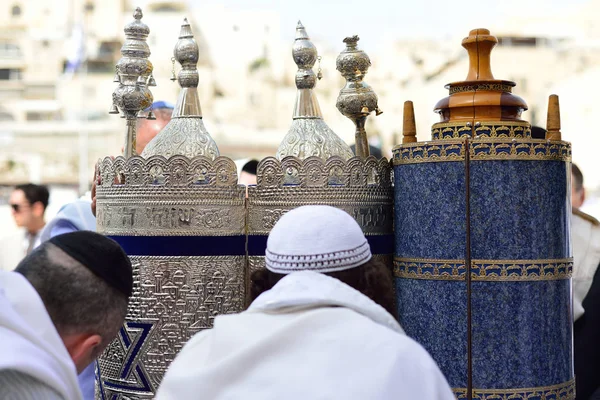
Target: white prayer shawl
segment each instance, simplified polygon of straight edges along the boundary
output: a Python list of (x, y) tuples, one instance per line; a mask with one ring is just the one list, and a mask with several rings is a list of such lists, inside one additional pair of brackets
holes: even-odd
[(576, 214), (572, 214), (571, 225), (572, 232), (573, 254), (574, 263), (572, 280), (573, 288), (573, 306), (574, 320), (577, 320), (584, 312), (582, 302), (589, 291), (596, 271), (600, 262), (600, 226)]
[(81, 395), (77, 380), (76, 368), (70, 356), (52, 322), (41, 299), (34, 288), (20, 273), (0, 271), (0, 370), (8, 369), (22, 372), (35, 378), (52, 388), (66, 399), (71, 400), (81, 400)]
[(216, 318), (214, 328), (196, 334), (185, 346), (169, 368), (155, 398), (163, 400), (176, 399), (275, 399), (298, 400), (317, 399), (372, 400), (405, 399), (455, 400), (451, 390), (435, 362), (421, 346), (406, 336), (398, 323), (384, 309), (362, 294), (338, 280), (319, 273), (305, 271), (293, 273), (285, 277), (273, 288), (255, 300), (248, 311), (235, 315), (220, 316)]

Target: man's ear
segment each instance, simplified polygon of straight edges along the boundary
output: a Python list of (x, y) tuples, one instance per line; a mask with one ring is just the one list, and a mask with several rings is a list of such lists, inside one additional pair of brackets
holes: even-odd
[(63, 338), (64, 343), (76, 367), (78, 374), (80, 373), (96, 358), (100, 351), (99, 347), (102, 342), (102, 337), (97, 334), (81, 334), (68, 337), (69, 338)]
[(38, 201), (32, 204), (32, 210), (35, 216), (40, 217), (42, 217), (44, 214), (44, 208), (43, 204), (39, 201)]

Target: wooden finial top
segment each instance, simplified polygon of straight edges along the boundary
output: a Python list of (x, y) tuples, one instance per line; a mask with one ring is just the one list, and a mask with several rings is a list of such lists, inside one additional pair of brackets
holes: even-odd
[(559, 99), (557, 95), (553, 94), (549, 96), (547, 118), (547, 126), (546, 139), (551, 140), (561, 140), (561, 129), (560, 116)]
[(491, 52), (493, 48), (498, 42), (496, 37), (490, 34), (490, 30), (481, 28), (472, 30), (469, 32), (469, 36), (463, 39), (462, 46), (467, 50), (469, 57), (469, 72), (466, 81), (487, 80), (493, 80), (495, 79), (492, 73), (490, 60), (491, 58)]
[(412, 101), (405, 101), (404, 105), (403, 120), (403, 138), (402, 143), (412, 143), (417, 141), (416, 136), (416, 128), (413, 103)]
[(499, 40), (486, 29), (474, 29), (469, 32), (469, 36), (463, 39), (462, 45), (468, 53), (469, 59), (469, 68), (466, 80), (450, 83), (445, 87), (449, 89), (449, 96), (439, 101), (435, 106), (434, 111), (440, 115), (440, 122), (444, 123), (461, 121), (465, 124), (469, 123), (473, 126), (479, 122), (486, 121), (499, 121), (504, 120), (509, 121), (522, 122), (521, 117), (522, 112), (528, 109), (525, 101), (511, 92), (516, 83), (510, 81), (494, 79), (491, 69), (491, 52)]

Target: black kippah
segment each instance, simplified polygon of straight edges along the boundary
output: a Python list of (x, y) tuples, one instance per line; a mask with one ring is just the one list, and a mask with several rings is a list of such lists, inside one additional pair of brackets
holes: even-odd
[(257, 174), (257, 171), (258, 161), (253, 159), (249, 161), (242, 167), (242, 171), (255, 175)]
[(58, 247), (71, 257), (79, 262), (104, 281), (110, 286), (128, 297), (131, 296), (133, 289), (133, 275), (132, 266), (130, 261), (126, 254), (117, 242), (97, 233), (89, 231), (78, 231), (53, 237), (48, 242)]

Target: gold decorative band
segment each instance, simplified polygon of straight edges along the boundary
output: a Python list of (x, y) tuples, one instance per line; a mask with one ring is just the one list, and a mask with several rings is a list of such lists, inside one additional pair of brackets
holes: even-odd
[(527, 139), (531, 138), (531, 125), (525, 121), (475, 121), (475, 123), (465, 122), (458, 123), (454, 122), (437, 123), (433, 125), (431, 130), (432, 140), (443, 140), (456, 139), (468, 137), (477, 138), (485, 137), (494, 138), (514, 138)]
[(572, 276), (573, 260), (571, 257), (566, 259), (526, 260), (472, 260), (471, 273), (471, 279), (478, 281), (532, 281), (561, 280), (570, 278)]
[[(472, 391), (472, 400), (518, 400), (541, 399), (566, 400), (575, 400), (575, 380), (573, 379), (557, 385), (531, 388), (505, 389), (482, 389), (474, 388)], [(453, 392), (458, 400), (462, 400), (467, 399), (467, 388), (453, 388)]]
[(552, 141), (537, 139), (520, 140), (491, 138), (482, 138), (472, 140), (470, 147), (470, 158), (472, 161), (487, 160), (522, 160), (547, 161), (546, 160), (571, 162), (571, 147), (570, 143), (561, 141)]
[(466, 268), (464, 260), (453, 260), (404, 258), (394, 257), (394, 276), (401, 278), (433, 280), (444, 280), (465, 281)]
[(477, 83), (479, 84), (459, 85), (452, 85), (449, 89), (449, 94), (451, 95), (457, 93), (464, 92), (487, 91), (498, 91), (502, 92), (511, 93), (512, 91), (512, 85), (508, 83)]
[(393, 161), (394, 165), (439, 162), (463, 162), (465, 158), (465, 144), (464, 140), (445, 140), (433, 142), (418, 142), (405, 144), (396, 146), (393, 150)]
[[(471, 280), (476, 281), (536, 281), (561, 280), (570, 278), (572, 274), (573, 258), (565, 259), (525, 260), (472, 260), (471, 267)], [(394, 257), (394, 275), (400, 278), (432, 280), (464, 281), (466, 276), (466, 268), (464, 260), (418, 259)]]
[[(486, 138), (471, 139), (469, 146), (470, 161), (515, 160), (542, 161), (554, 161), (571, 162), (571, 146), (568, 142), (532, 139)], [(420, 142), (404, 144), (396, 146), (393, 151), (393, 162), (395, 166), (400, 165), (422, 163), (464, 161), (465, 157), (465, 140), (440, 140), (432, 142)]]

